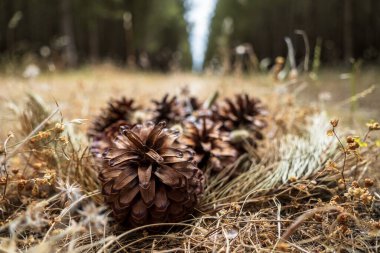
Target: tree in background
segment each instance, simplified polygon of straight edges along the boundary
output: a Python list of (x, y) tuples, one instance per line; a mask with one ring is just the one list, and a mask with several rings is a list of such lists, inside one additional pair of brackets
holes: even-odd
[(60, 10), (61, 12), (61, 17), (62, 35), (64, 36), (66, 43), (63, 50), (63, 58), (65, 62), (66, 62), (68, 67), (74, 67), (77, 65), (78, 59), (76, 47), (75, 43), (75, 39), (72, 21), (71, 8), (71, 1), (69, 0), (61, 0)]
[[(228, 50), (230, 54), (229, 60), (233, 66), (234, 59), (234, 51), (238, 46), (246, 43), (250, 44), (259, 59), (269, 58), (273, 60), (278, 56), (287, 56), (287, 49), (284, 39), (287, 35), (292, 39), (296, 52), (297, 63), (302, 63), (305, 50), (304, 42), (301, 36), (295, 34), (295, 30), (304, 30), (308, 36), (311, 49), (315, 48), (318, 38), (322, 38), (322, 60), (326, 63), (331, 64), (348, 63), (351, 58), (362, 58), (367, 61), (378, 61), (380, 54), (380, 8), (379, 1), (371, 0), (354, 1), (350, 0), (325, 0), (321, 1), (309, 0), (274, 0), (270, 1), (260, 0), (218, 0), (215, 13), (211, 23), (211, 29), (206, 56), (206, 65), (212, 65), (216, 62), (222, 63), (226, 59), (222, 59), (226, 53), (220, 53)], [(227, 38), (223, 28), (226, 20), (232, 20), (233, 30)], [(229, 41), (229, 47), (222, 50), (220, 41)]]
[(74, 66), (78, 63), (84, 63), (111, 60), (118, 64), (147, 69), (157, 69), (166, 71), (172, 68), (191, 68), (191, 59), (188, 41), (187, 25), (184, 19), (185, 7), (184, 0), (162, 0), (158, 1), (140, 0), (6, 0), (0, 0), (0, 52), (1, 60), (6, 61), (12, 60), (23, 61), (28, 58), (53, 61), (56, 67)]

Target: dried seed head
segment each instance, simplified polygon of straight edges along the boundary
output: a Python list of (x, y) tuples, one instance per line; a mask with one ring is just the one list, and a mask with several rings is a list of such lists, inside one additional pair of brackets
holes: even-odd
[(335, 128), (336, 127), (338, 126), (339, 120), (338, 119), (334, 119), (330, 121), (331, 126)]
[(374, 181), (372, 179), (368, 178), (366, 178), (365, 180), (364, 178), (365, 187), (367, 187), (368, 188), (373, 186), (374, 185)]
[(369, 130), (371, 131), (380, 130), (380, 123), (378, 122), (370, 122), (365, 125), (367, 125)]
[(57, 133), (62, 133), (63, 132), (65, 128), (64, 124), (60, 123), (56, 123), (54, 129)]
[(346, 139), (347, 143), (354, 143), (355, 141), (354, 137), (350, 136), (347, 136)]
[(359, 143), (355, 142), (351, 143), (349, 143), (348, 148), (351, 150), (355, 150), (359, 148), (360, 147)]
[(323, 221), (323, 217), (320, 213), (316, 213), (315, 215), (314, 213), (314, 218), (316, 221), (321, 222)]
[(357, 188), (359, 187), (359, 185), (357, 181), (356, 180), (351, 183), (352, 187)]
[(366, 192), (360, 196), (360, 200), (364, 203), (363, 204), (367, 205), (371, 204), (373, 200), (373, 196), (368, 192)]

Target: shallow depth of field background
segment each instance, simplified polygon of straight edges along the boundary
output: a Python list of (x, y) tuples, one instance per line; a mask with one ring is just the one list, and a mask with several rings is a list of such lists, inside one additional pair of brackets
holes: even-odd
[[(50, 0), (29, 1), (23, 0), (0, 0), (0, 90), (2, 99), (21, 100), (28, 91), (40, 95), (50, 103), (57, 101), (66, 117), (91, 118), (109, 97), (123, 95), (137, 98), (144, 104), (166, 92), (179, 93), (181, 87), (188, 86), (192, 94), (205, 98), (218, 90), (224, 95), (245, 91), (257, 96), (266, 95), (269, 103), (271, 94), (279, 84), (301, 80), (297, 83), (291, 84), (292, 88), (304, 84), (298, 96), (299, 102), (312, 103), (324, 103), (333, 115), (342, 115), (347, 122), (354, 123), (352, 118), (365, 120), (379, 118), (377, 98), (380, 94), (377, 88), (379, 81), (380, 37), (380, 3), (375, 0), (355, 1), (351, 0), (317, 1), (291, 0), (287, 1), (237, 0), (165, 0), (161, 1), (133, 0), (94, 1)], [(0, 117), (2, 138), (10, 130), (7, 116), (5, 112)], [(276, 72), (276, 57), (283, 57), (285, 61), (280, 73)], [(350, 97), (363, 91), (367, 95), (354, 102), (347, 102)], [(293, 50), (289, 51), (285, 40), (286, 36), (290, 39)], [(294, 78), (290, 70), (295, 68), (298, 74)]]

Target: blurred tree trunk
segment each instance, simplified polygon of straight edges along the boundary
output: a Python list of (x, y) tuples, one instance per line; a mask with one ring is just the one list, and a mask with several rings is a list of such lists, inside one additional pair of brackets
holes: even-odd
[(380, 46), (378, 43), (379, 39), (380, 32), (379, 31), (380, 27), (378, 27), (378, 23), (379, 17), (378, 18), (379, 13), (378, 10), (380, 9), (379, 6), (379, 1), (377, 0), (371, 0), (370, 5), (370, 30), (371, 37), (370, 42), (372, 47), (376, 48), (376, 47)]
[(98, 25), (97, 20), (91, 20), (93, 21), (89, 22), (89, 28), (88, 26), (89, 32), (89, 37), (88, 35), (89, 42), (88, 46), (89, 46), (90, 59), (92, 63), (96, 63), (98, 61), (99, 57), (99, 38)]
[(6, 31), (6, 36), (5, 34), (6, 40), (6, 47), (5, 45), (6, 50), (7, 50), (12, 53), (13, 49), (14, 41), (14, 28), (10, 27), (10, 22), (14, 13), (13, 2), (11, 1), (5, 1), (4, 6), (5, 4), (5, 12), (6, 16), (5, 21), (7, 22)]
[(317, 2), (314, 0), (309, 0), (309, 8), (308, 17), (309, 23), (308, 21), (307, 25), (309, 29), (305, 32), (307, 32), (312, 44), (312, 48), (315, 44), (318, 36), (317, 30), (318, 20), (317, 11), (318, 5), (317, 7)]
[(136, 67), (136, 59), (134, 46), (133, 29), (133, 17), (131, 13), (129, 12), (125, 12), (123, 16), (123, 25), (125, 33), (125, 37), (126, 57), (127, 66), (132, 69)]
[(344, 37), (343, 35), (344, 42), (343, 40), (344, 50), (344, 57), (346, 61), (349, 61), (353, 56), (353, 34), (352, 30), (353, 16), (353, 7), (352, 9), (353, 4), (352, 0), (344, 0), (344, 7), (343, 12), (344, 10), (343, 16), (344, 20), (343, 25)]
[(76, 47), (72, 22), (71, 7), (71, 0), (60, 0), (61, 2), (60, 8), (61, 14), (61, 20), (62, 32), (65, 37), (67, 41), (67, 42), (64, 48), (64, 59), (68, 67), (75, 67), (77, 64), (78, 59)]

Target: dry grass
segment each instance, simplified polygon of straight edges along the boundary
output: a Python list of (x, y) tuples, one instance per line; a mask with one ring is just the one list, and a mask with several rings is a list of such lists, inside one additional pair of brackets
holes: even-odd
[[(379, 165), (379, 131), (371, 131), (361, 147), (350, 151), (344, 137), (353, 133), (340, 126), (333, 128), (338, 138), (326, 134), (330, 128), (329, 119), (319, 106), (299, 106), (293, 94), (299, 85), (283, 84), (277, 87), (289, 89), (281, 93), (270, 91), (270, 77), (262, 76), (256, 79), (257, 85), (252, 86), (252, 79), (241, 77), (203, 77), (186, 74), (171, 74), (167, 77), (162, 75), (125, 73), (104, 67), (87, 77), (84, 72), (62, 75), (46, 75), (34, 80), (22, 81), (18, 78), (4, 77), (3, 108), (11, 108), (3, 120), (2, 130), (9, 129), (14, 133), (2, 132), (0, 195), (0, 252), (121, 252), (125, 251), (190, 252), (347, 252), (357, 251), (378, 252), (380, 229), (380, 201), (378, 181), (365, 179), (369, 176), (376, 176), (375, 172)], [(260, 160), (255, 152), (249, 152), (238, 159), (227, 171), (226, 175), (212, 178), (193, 218), (178, 224), (158, 224), (128, 230), (115, 224), (101, 201), (93, 161), (89, 155), (82, 118), (89, 118), (112, 95), (134, 96), (146, 103), (149, 98), (158, 96), (169, 90), (176, 92), (184, 84), (191, 84), (191, 91), (204, 99), (216, 89), (225, 95), (244, 90), (252, 94), (269, 98), (271, 113), (266, 143), (259, 151)], [(25, 96), (25, 89), (42, 96), (48, 104), (31, 95)], [(363, 138), (366, 131), (364, 127), (358, 131)], [(338, 137), (344, 147), (345, 152), (339, 147)], [(51, 87), (42, 83), (55, 83)], [(53, 98), (57, 99), (58, 109)]]
[[(191, 87), (191, 93), (203, 99), (218, 90), (222, 96), (244, 91), (258, 96), (267, 98), (273, 101), (273, 90), (278, 94), (289, 88), (293, 90), (297, 86), (297, 102), (306, 104), (319, 103), (320, 95), (329, 97), (328, 101), (323, 101), (323, 106), (328, 107), (330, 112), (339, 116), (343, 114), (345, 119), (351, 119), (350, 104), (341, 104), (352, 95), (349, 80), (341, 79), (339, 74), (347, 71), (342, 70), (330, 71), (325, 71), (320, 75), (318, 80), (314, 81), (309, 79), (305, 82), (290, 82), (286, 85), (275, 84), (271, 75), (255, 74), (248, 76), (233, 75), (229, 76), (217, 75), (197, 75), (190, 73), (170, 73), (164, 74), (131, 72), (108, 65), (101, 65), (73, 71), (62, 72), (44, 73), (32, 79), (24, 79), (21, 73), (10, 75), (0, 74), (0, 102), (6, 100), (19, 101), (25, 97), (25, 93), (37, 94), (49, 103), (58, 103), (62, 112), (66, 119), (75, 118), (91, 118), (96, 115), (100, 107), (111, 97), (123, 95), (136, 98), (143, 103), (148, 103), (150, 99), (160, 97), (165, 93), (178, 94), (181, 88), (187, 85)], [(359, 99), (359, 112), (355, 116), (356, 121), (364, 122), (369, 119), (380, 117), (379, 111), (376, 110), (377, 100), (380, 94), (380, 89), (377, 88), (364, 99)], [(378, 86), (379, 72), (377, 68), (364, 71), (357, 79), (357, 94), (373, 85)], [(12, 125), (5, 129), (4, 124), (12, 119), (6, 113), (2, 113), (0, 117), (3, 133), (0, 133), (0, 138), (5, 138), (8, 130), (12, 130)], [(350, 122), (351, 125), (357, 122)]]
[[(45, 100), (51, 102), (57, 101), (63, 113), (67, 117), (86, 118), (97, 113), (99, 108), (112, 96), (119, 96), (124, 95), (130, 97), (135, 97), (142, 103), (148, 103), (151, 98), (159, 98), (167, 92), (174, 94), (178, 94), (181, 88), (187, 85), (191, 85), (191, 92), (203, 99), (216, 90), (220, 91), (223, 94), (229, 94), (241, 91), (254, 91), (253, 93), (261, 95), (269, 90), (262, 87), (267, 84), (271, 77), (263, 76), (259, 76), (254, 79), (240, 77), (208, 76), (207, 78), (189, 73), (170, 73), (166, 74), (152, 73), (141, 73), (131, 72), (106, 65), (95, 68), (86, 68), (79, 71), (74, 71), (63, 73), (46, 73), (34, 79), (27, 80), (19, 76), (0, 76), (1, 89), (3, 98), (7, 98), (20, 99), (26, 91), (38, 94)], [(80, 109), (73, 111), (73, 107)]]

